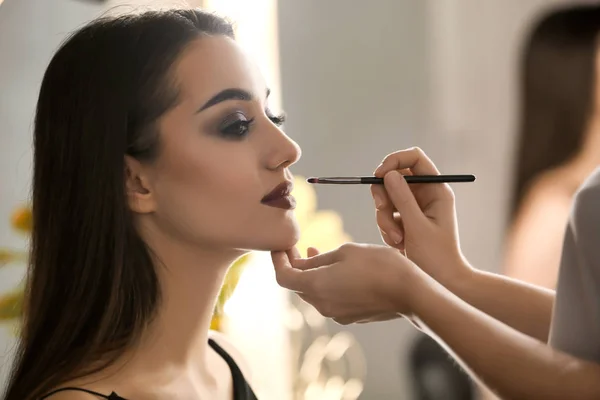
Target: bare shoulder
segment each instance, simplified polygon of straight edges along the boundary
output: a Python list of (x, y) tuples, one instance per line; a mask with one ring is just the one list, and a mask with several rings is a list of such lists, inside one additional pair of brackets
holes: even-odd
[(535, 179), (533, 181), (527, 193), (529, 196), (542, 195), (546, 195), (550, 194), (559, 198), (571, 198), (577, 185), (574, 182), (572, 177), (568, 173), (558, 169), (554, 170), (550, 170), (543, 173)]
[(536, 237), (557, 236), (561, 241), (573, 201), (574, 193), (569, 184), (566, 184), (561, 172), (550, 171), (535, 179), (526, 192), (509, 229), (508, 236), (509, 243), (515, 240), (520, 243), (525, 241), (531, 243)]
[(534, 181), (526, 193), (512, 223), (508, 233), (508, 242), (516, 241), (520, 243), (531, 243), (544, 237), (552, 237), (554, 242), (561, 241), (569, 216), (574, 197), (574, 193), (570, 186), (564, 182), (561, 172), (550, 171), (544, 174)]
[(545, 214), (552, 211), (561, 214), (568, 214), (574, 195), (571, 184), (566, 184), (562, 172), (556, 171), (549, 171), (535, 180), (525, 194), (517, 217), (534, 213)]
[(209, 330), (209, 338), (213, 340), (229, 354), (234, 360), (242, 372), (247, 381), (251, 383), (252, 375), (250, 365), (249, 365), (241, 351), (238, 349), (236, 347), (227, 336), (217, 331)]
[(504, 251), (503, 272), (511, 277), (541, 286), (551, 288), (555, 287), (565, 229), (567, 225), (573, 197), (573, 193), (556, 174), (548, 173), (535, 180), (527, 191), (507, 232)]

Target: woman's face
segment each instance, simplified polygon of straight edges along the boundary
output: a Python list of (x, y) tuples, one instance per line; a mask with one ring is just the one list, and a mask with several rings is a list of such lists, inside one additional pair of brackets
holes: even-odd
[(268, 89), (259, 71), (233, 40), (225, 37), (204, 37), (190, 44), (175, 66), (174, 74), (180, 93), (180, 103), (159, 120), (159, 155), (155, 162), (142, 166), (152, 200), (151, 210), (146, 214), (161, 231), (184, 241), (213, 250), (279, 250), (291, 248), (298, 240), (299, 233), (293, 210), (295, 205), (291, 195), (292, 175), (288, 168), (298, 160), (301, 154), (299, 146), (283, 133), (268, 107)]

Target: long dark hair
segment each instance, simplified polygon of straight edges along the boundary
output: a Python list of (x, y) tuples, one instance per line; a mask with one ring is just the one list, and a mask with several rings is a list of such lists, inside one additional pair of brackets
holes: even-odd
[(530, 184), (544, 171), (559, 166), (574, 157), (580, 150), (584, 142), (588, 124), (594, 105), (595, 95), (597, 40), (600, 29), (600, 5), (580, 5), (556, 9), (547, 12), (535, 23), (524, 48), (521, 60), (520, 83), (521, 98), (516, 177), (514, 184), (512, 207), (513, 218)]
[(125, 156), (130, 155), (143, 162), (152, 162), (160, 150), (156, 120), (178, 102), (178, 89), (172, 71), (173, 64), (191, 41), (203, 35), (234, 36), (232, 26), (220, 17), (198, 10), (154, 11), (95, 20), (72, 35), (60, 48), (51, 61), (44, 76), (37, 106), (34, 131), (33, 230), (25, 300), (25, 313), (18, 350), (4, 400), (25, 400), (38, 398), (45, 392), (67, 381), (99, 371), (114, 363), (127, 347), (135, 345), (143, 330), (155, 316), (160, 299), (159, 285), (149, 250), (135, 230), (125, 191)]

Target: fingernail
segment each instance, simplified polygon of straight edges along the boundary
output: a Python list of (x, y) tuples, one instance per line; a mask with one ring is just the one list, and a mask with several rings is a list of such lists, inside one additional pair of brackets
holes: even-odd
[(403, 239), (403, 235), (399, 232), (397, 231), (392, 231), (390, 234), (392, 239), (396, 245), (401, 243)]

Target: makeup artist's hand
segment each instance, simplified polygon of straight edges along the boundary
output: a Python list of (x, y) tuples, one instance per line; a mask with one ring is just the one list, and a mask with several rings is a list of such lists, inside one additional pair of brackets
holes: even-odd
[(411, 312), (410, 302), (412, 290), (416, 287), (415, 282), (423, 273), (409, 260), (396, 250), (386, 246), (348, 243), (332, 251), (319, 255), (315, 249), (309, 249), (308, 258), (301, 258), (295, 249), (287, 252), (272, 252), (272, 258), (279, 285), (298, 293), (301, 298), (316, 308), (322, 315), (333, 319), (340, 324), (361, 323), (388, 320), (398, 318)]
[(401, 175), (440, 175), (439, 171), (420, 148), (412, 148), (387, 155), (374, 172), (375, 176), (384, 178), (384, 185), (372, 185), (371, 190), (375, 202), (377, 223), (385, 243), (403, 252), (422, 269), (443, 285), (448, 285), (454, 280), (463, 279), (470, 275), (471, 269), (463, 256), (460, 248), (455, 209), (454, 193), (448, 184), (407, 184)]

